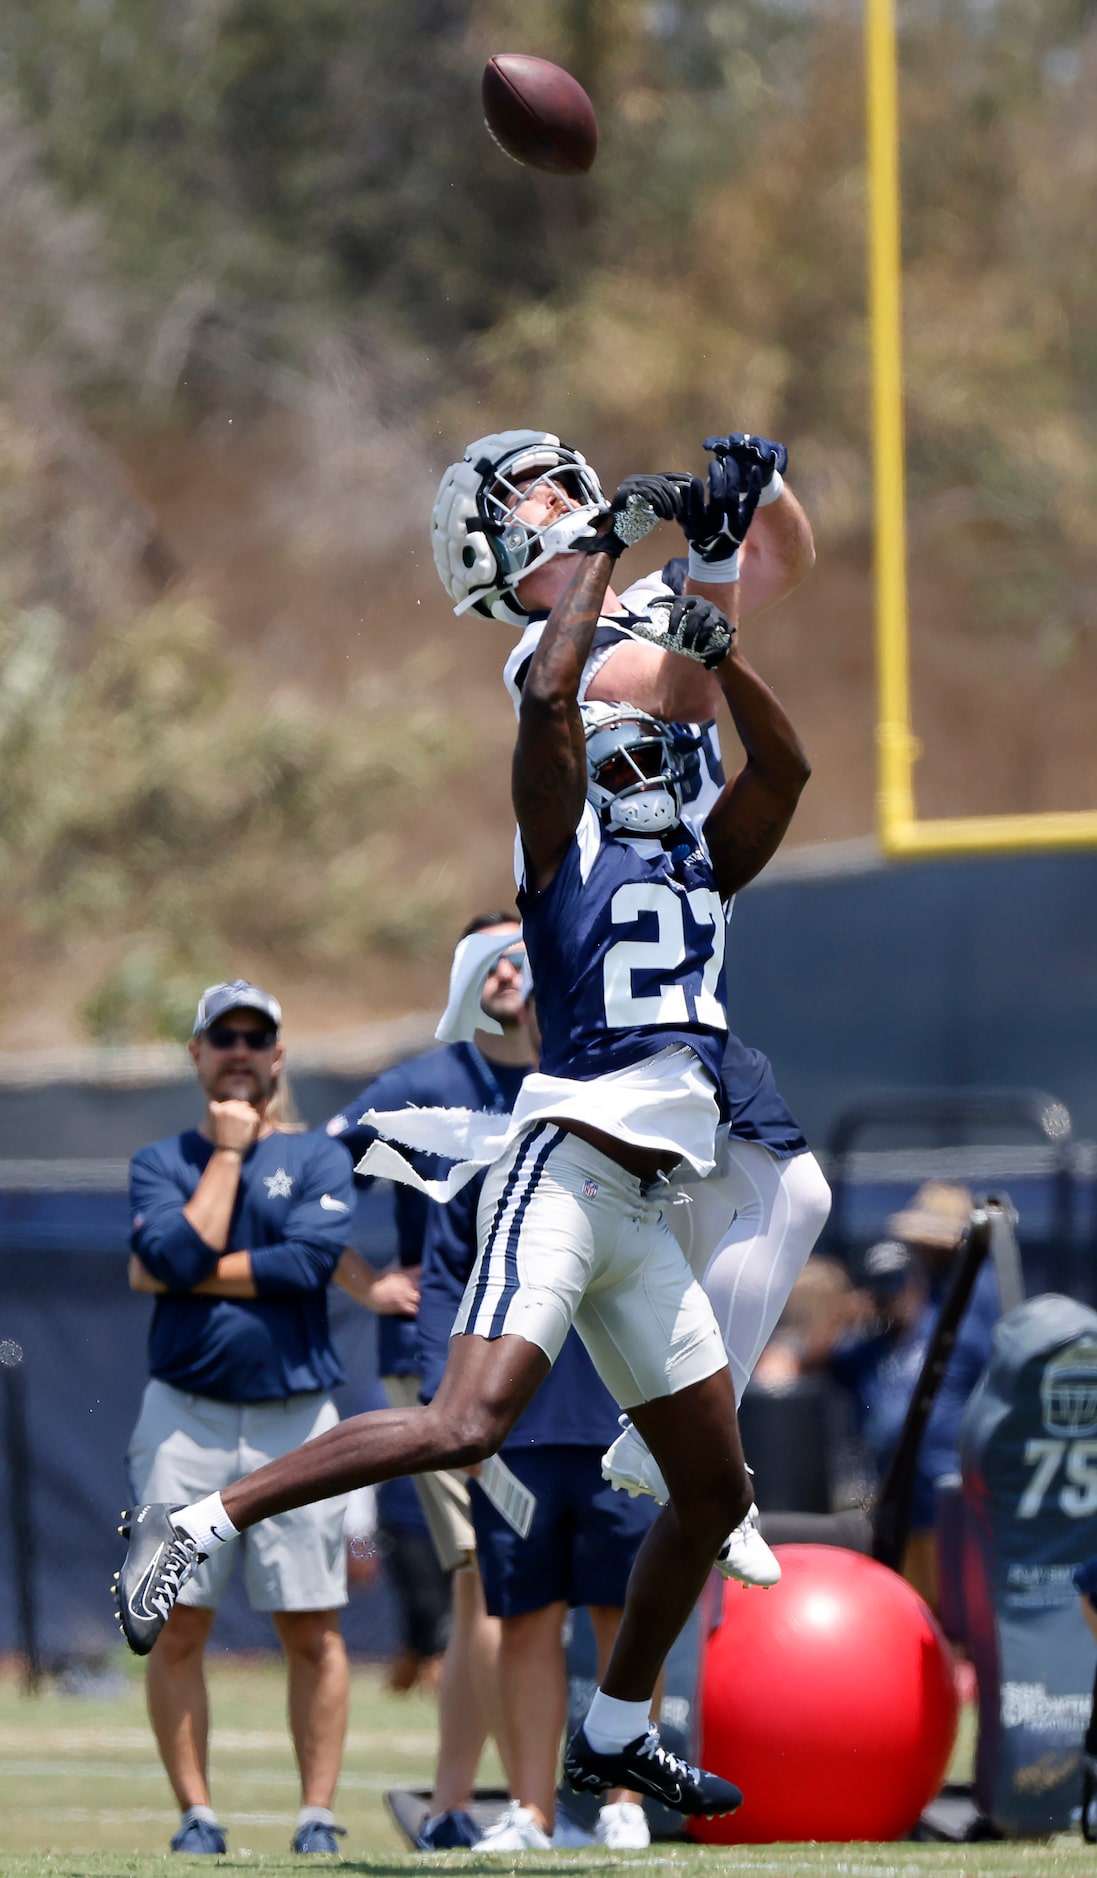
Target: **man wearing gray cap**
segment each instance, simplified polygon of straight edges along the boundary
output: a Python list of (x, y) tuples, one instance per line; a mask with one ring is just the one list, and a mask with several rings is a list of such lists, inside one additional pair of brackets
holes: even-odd
[[(185, 1502), (220, 1487), (335, 1425), (338, 1416), (329, 1391), (344, 1378), (328, 1330), (326, 1288), (343, 1250), (354, 1203), (350, 1157), (323, 1132), (304, 1132), (287, 1119), (280, 1003), (253, 983), (238, 980), (209, 987), (199, 1001), (189, 1050), (207, 1106), (199, 1127), (141, 1149), (131, 1164), (132, 1286), (157, 1295), (148, 1339), (150, 1377), (126, 1458), (135, 1501)], [(147, 1704), (161, 1757), (183, 1815), (171, 1848), (185, 1854), (224, 1854), (226, 1839), (211, 1805), (207, 1771), (209, 1717), (204, 1675), (204, 1652), (236, 1552), (242, 1548), (246, 1588), (253, 1608), (270, 1612), (288, 1663), (290, 1727), (300, 1771), (302, 1803), (292, 1845), (298, 1853), (338, 1853), (332, 1810), (346, 1730), (349, 1670), (336, 1612), (346, 1601), (344, 1499), (337, 1498), (263, 1522), (208, 1563), (191, 1581), (165, 1629), (163, 1646), (148, 1663)]]

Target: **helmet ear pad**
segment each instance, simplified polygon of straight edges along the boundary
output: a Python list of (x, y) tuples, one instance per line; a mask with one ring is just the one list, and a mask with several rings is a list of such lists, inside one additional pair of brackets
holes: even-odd
[(470, 462), (464, 461), (452, 465), (442, 477), (433, 508), (431, 538), (433, 555), (441, 583), (460, 613), (474, 610), (482, 615), (502, 618), (524, 629), (529, 617), (517, 602), (498, 593), (499, 567), (491, 539), (485, 534), (478, 504), (483, 479)]
[[(580, 454), (564, 445), (551, 433), (528, 430), (495, 433), (470, 443), (461, 462), (450, 466), (441, 479), (432, 514), (432, 548), (439, 577), (459, 616), (471, 611), (524, 628), (530, 618), (513, 591), (528, 570), (562, 552), (608, 505), (595, 474)], [(575, 508), (539, 528), (514, 528), (508, 519), (526, 484), (537, 476), (557, 474)]]

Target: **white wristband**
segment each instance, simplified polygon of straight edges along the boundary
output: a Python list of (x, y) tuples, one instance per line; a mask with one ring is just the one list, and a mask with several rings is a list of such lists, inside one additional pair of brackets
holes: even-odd
[(706, 584), (726, 584), (739, 581), (739, 552), (738, 548), (730, 558), (716, 562), (706, 562), (692, 545), (689, 550), (688, 571), (689, 577), (695, 581)]
[(777, 500), (783, 492), (784, 482), (781, 471), (774, 469), (770, 482), (762, 489), (757, 503), (759, 507), (767, 506)]

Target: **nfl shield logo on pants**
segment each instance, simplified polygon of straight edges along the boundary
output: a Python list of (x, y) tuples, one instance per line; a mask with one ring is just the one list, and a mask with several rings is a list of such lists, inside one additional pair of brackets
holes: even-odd
[(588, 1198), (592, 1200), (598, 1196), (599, 1190), (599, 1185), (594, 1179), (589, 1178), (584, 1182), (583, 1189), (584, 1195)]

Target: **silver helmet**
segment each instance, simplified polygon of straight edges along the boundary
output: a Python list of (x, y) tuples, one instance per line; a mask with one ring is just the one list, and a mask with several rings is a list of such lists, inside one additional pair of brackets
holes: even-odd
[[(597, 477), (581, 454), (562, 444), (552, 433), (515, 429), (487, 436), (470, 443), (461, 461), (450, 466), (441, 479), (432, 514), (432, 547), (439, 576), (459, 616), (471, 611), (524, 628), (529, 617), (513, 591), (525, 574), (567, 548), (609, 507)], [(544, 480), (549, 480), (571, 505), (568, 512), (537, 528), (516, 519), (512, 510)]]
[(625, 835), (658, 837), (676, 825), (681, 818), (683, 766), (667, 726), (647, 713), (627, 705), (585, 703), (580, 707), (585, 732), (588, 776), (587, 796), (606, 828)]

